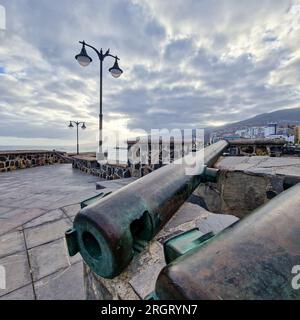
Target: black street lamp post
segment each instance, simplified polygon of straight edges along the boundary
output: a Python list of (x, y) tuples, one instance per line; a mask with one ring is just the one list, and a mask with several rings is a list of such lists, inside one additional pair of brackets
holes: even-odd
[(103, 62), (106, 57), (111, 57), (115, 59), (114, 65), (109, 69), (109, 73), (110, 72), (114, 78), (118, 78), (124, 72), (119, 67), (118, 62), (119, 58), (116, 56), (110, 54), (110, 48), (103, 54), (102, 47), (100, 51), (94, 47), (88, 44), (83, 41), (78, 42), (83, 45), (80, 54), (76, 55), (75, 58), (81, 66), (86, 67), (92, 62), (92, 58), (88, 56), (87, 52), (85, 47), (89, 47), (95, 51), (99, 59), (100, 63), (100, 99), (99, 122), (99, 153), (101, 157), (100, 161), (104, 159), (102, 147), (103, 141), (102, 132), (103, 128), (103, 124), (102, 101), (102, 90), (103, 66)]
[(73, 126), (74, 128), (73, 123), (76, 125), (77, 129), (77, 156), (79, 153), (79, 136), (78, 127), (81, 123), (82, 124), (81, 128), (83, 129), (87, 129), (86, 128), (85, 122), (71, 121), (70, 122), (68, 126), (69, 128), (73, 128)]

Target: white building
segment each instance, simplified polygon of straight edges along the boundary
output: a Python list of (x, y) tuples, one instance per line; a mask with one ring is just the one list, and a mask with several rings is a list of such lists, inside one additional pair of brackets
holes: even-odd
[(279, 134), (275, 134), (277, 135), (272, 135), (268, 136), (268, 139), (282, 139), (288, 142), (292, 142), (293, 143), (295, 138), (296, 137), (292, 135), (292, 136), (285, 135)]
[(276, 135), (277, 133), (277, 123), (269, 123), (267, 127), (265, 127), (264, 134), (265, 137), (268, 138), (271, 136)]
[(254, 139), (259, 138), (263, 138), (264, 136), (264, 127), (247, 127), (249, 128), (237, 130), (235, 133), (236, 134), (243, 138)]
[(241, 129), (236, 131), (235, 130), (235, 134), (241, 137), (246, 138), (247, 138), (247, 129)]

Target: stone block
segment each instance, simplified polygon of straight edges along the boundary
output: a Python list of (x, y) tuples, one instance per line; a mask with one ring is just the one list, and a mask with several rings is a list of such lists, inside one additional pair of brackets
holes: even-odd
[(23, 233), (22, 231), (14, 231), (16, 232), (11, 232), (4, 235), (0, 236), (0, 258), (4, 257), (5, 256), (13, 254), (18, 252), (25, 251), (25, 245)]
[(11, 207), (7, 207), (1, 206), (0, 209), (0, 218), (6, 218), (6, 216), (10, 213), (8, 212), (15, 210)]
[(1, 221), (0, 228), (0, 235), (7, 233), (29, 221), (41, 215), (45, 212), (45, 210), (37, 208), (28, 209), (22, 208), (18, 208), (20, 209), (15, 209), (9, 212), (9, 217), (7, 214), (7, 219)]
[(30, 284), (23, 287), (5, 295), (1, 297), (0, 296), (0, 300), (35, 300), (32, 284)]
[[(160, 272), (165, 265), (164, 257), (162, 255), (157, 257), (156, 263), (145, 264), (143, 272), (138, 272), (130, 279), (129, 284), (133, 287), (134, 291), (138, 294), (140, 299), (144, 299), (144, 298), (155, 290), (155, 286), (156, 280)], [(152, 248), (149, 249), (154, 252), (158, 252), (162, 254), (162, 248), (154, 248), (159, 245), (155, 241), (152, 245)]]
[(6, 272), (6, 290), (0, 290), (0, 296), (4, 295), (31, 283), (31, 279), (29, 266), (26, 252), (19, 252), (21, 253), (14, 254), (0, 259), (0, 265), (4, 267)]
[(76, 214), (80, 211), (80, 204), (73, 204), (75, 205), (66, 206), (61, 209), (65, 212), (64, 213), (69, 217), (73, 217), (77, 215)]
[(205, 234), (205, 233), (212, 232), (216, 234), (233, 224), (239, 220), (237, 217), (230, 215), (219, 214), (221, 215), (213, 214), (212, 214), (207, 217), (196, 221), (196, 226), (199, 230)]
[(83, 264), (80, 262), (72, 265), (65, 269), (44, 278), (34, 283), (35, 290), (37, 299), (40, 300), (84, 300), (85, 298), (84, 286), (83, 277)]
[(46, 213), (41, 216), (37, 218), (32, 220), (24, 225), (24, 228), (30, 228), (35, 227), (41, 225), (45, 223), (53, 222), (54, 221), (59, 220), (65, 217), (63, 210), (57, 209)]
[(72, 258), (69, 258), (67, 251), (66, 245), (64, 239), (60, 239), (34, 248), (33, 248), (28, 251), (34, 281), (40, 280), (42, 278), (52, 274), (73, 264), (81, 260), (79, 254)]
[(67, 219), (63, 219), (47, 223), (45, 223), (36, 227), (25, 229), (24, 232), (26, 240), (27, 246), (29, 249), (51, 241), (59, 239), (64, 237), (64, 234), (67, 229), (71, 227), (71, 223), (69, 219), (65, 218)]

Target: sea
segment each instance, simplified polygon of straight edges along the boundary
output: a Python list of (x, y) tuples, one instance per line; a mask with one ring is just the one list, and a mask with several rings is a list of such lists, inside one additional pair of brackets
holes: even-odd
[[(5, 146), (1, 146), (0, 144), (0, 151), (4, 151), (25, 150), (53, 150), (65, 152), (70, 153), (75, 153), (76, 151), (76, 146), (60, 146), (48, 145), (50, 146), (45, 145), (41, 146), (37, 145), (21, 145)], [(121, 163), (127, 163), (127, 150), (125, 149), (121, 149), (115, 150), (117, 149), (113, 147), (109, 147), (104, 151), (108, 151), (108, 160), (113, 161), (117, 161), (117, 160)], [(81, 145), (80, 148), (80, 153), (87, 152), (96, 152), (97, 148), (93, 146), (89, 145)]]
[[(54, 150), (66, 152), (76, 152), (76, 146), (60, 146), (48, 145), (50, 146), (45, 145), (41, 146), (42, 145), (20, 145), (6, 146), (8, 145), (2, 146), (0, 144), (0, 151), (4, 151), (21, 150)], [(86, 146), (82, 145), (84, 146), (80, 146), (80, 152), (95, 152), (95, 147), (91, 146)]]

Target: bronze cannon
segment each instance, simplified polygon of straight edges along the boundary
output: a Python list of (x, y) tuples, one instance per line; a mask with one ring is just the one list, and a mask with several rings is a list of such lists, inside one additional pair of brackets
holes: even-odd
[(88, 266), (98, 275), (107, 278), (112, 278), (120, 274), (129, 263), (135, 252), (139, 252), (174, 214), (202, 181), (216, 181), (218, 170), (210, 168), (227, 147), (229, 142), (223, 141), (217, 143), (184, 158), (193, 156), (197, 158), (198, 153), (203, 155), (203, 161), (195, 164), (192, 175), (187, 174), (186, 161), (176, 161), (157, 170), (116, 191), (100, 200), (82, 209), (75, 218), (73, 228), (66, 232), (66, 239), (70, 256), (79, 252)]
[[(155, 296), (159, 299), (195, 299), (200, 300), (205, 299), (240, 299), (244, 300), (263, 299), (300, 299), (300, 282), (297, 288), (293, 287), (293, 281), (297, 279), (296, 271), (300, 272), (300, 184), (297, 184), (254, 211), (250, 215), (229, 227), (215, 236), (203, 236), (196, 240), (196, 230), (191, 230), (184, 238), (190, 237), (189, 249), (181, 255), (174, 249), (184, 247), (180, 242), (180, 235), (165, 244), (169, 258), (174, 256), (170, 263), (161, 271), (156, 283)], [(188, 247), (184, 242), (185, 248)]]

